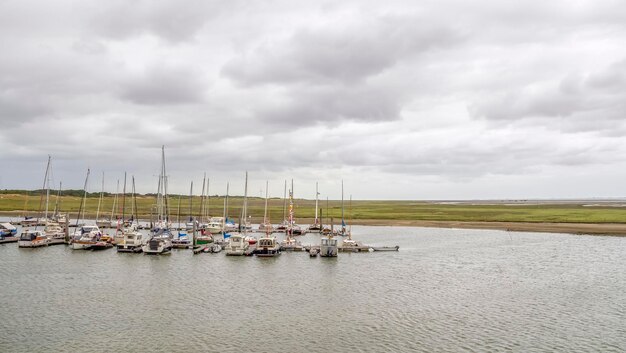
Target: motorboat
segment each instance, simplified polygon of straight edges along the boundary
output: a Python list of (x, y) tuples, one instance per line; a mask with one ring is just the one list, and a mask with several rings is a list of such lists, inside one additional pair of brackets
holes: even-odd
[(129, 228), (122, 232), (123, 235), (121, 242), (116, 242), (116, 246), (117, 252), (129, 252), (138, 253), (142, 251), (143, 241), (143, 234), (137, 230), (132, 228)]
[(329, 237), (325, 237), (321, 238), (320, 250), (319, 255), (322, 257), (337, 257), (338, 252), (337, 239), (336, 239), (331, 236), (327, 236)]
[(18, 247), (23, 248), (32, 248), (45, 246), (49, 246), (49, 240), (42, 231), (34, 230), (24, 230), (20, 235), (18, 242)]
[(190, 239), (189, 235), (184, 231), (179, 231), (173, 238), (171, 241), (172, 243), (173, 248), (183, 249), (187, 249), (188, 248), (192, 245)]
[(248, 241), (246, 241), (245, 236), (239, 233), (233, 233), (229, 238), (228, 242), (224, 249), (227, 256), (244, 256), (249, 247)]
[(96, 225), (84, 225), (76, 230), (73, 235), (72, 248), (74, 250), (85, 250), (89, 249), (98, 242), (101, 240), (102, 234), (98, 226)]
[(309, 250), (309, 256), (312, 257), (317, 257), (318, 253), (319, 255), (320, 250), (319, 248), (311, 247)]
[(19, 238), (17, 235), (17, 227), (14, 226), (10, 223), (0, 223), (0, 243), (18, 242)]
[(244, 237), (245, 241), (248, 242), (249, 245), (254, 245), (257, 243), (257, 239), (254, 236), (248, 235)]
[(302, 251), (305, 249), (304, 248), (301, 243), (297, 240), (289, 236), (280, 242), (280, 247), (281, 251)]
[(255, 251), (255, 255), (262, 257), (274, 257), (280, 255), (280, 246), (277, 242), (275, 237), (271, 237), (269, 233), (264, 236), (258, 239), (257, 246)]
[(57, 222), (49, 221), (46, 223), (43, 233), (48, 237), (49, 241), (49, 245), (65, 244), (65, 229)]
[(163, 254), (169, 254), (173, 248), (171, 232), (168, 230), (161, 230), (152, 236), (142, 247), (144, 254), (152, 255)]

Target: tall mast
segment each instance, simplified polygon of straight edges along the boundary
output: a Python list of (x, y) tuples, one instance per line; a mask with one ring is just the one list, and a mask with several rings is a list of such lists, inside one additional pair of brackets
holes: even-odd
[(349, 202), (349, 212), (350, 222), (348, 230), (348, 239), (351, 240), (351, 236), (352, 218), (352, 195), (350, 195)]
[(345, 229), (344, 210), (344, 192), (343, 179), (341, 182), (342, 189), (341, 194), (341, 211), (342, 229), (342, 234), (345, 233)]
[[(47, 220), (48, 208), (49, 190), (49, 186), (47, 187), (48, 183), (48, 179), (50, 166), (51, 157), (49, 154), (48, 157), (47, 165), (42, 188), (42, 193), (40, 199), (39, 213), (39, 217), (41, 216), (42, 206), (44, 194), (44, 190), (46, 190), (46, 196), (45, 213), (45, 217)], [(38, 220), (37, 223), (39, 223)]]
[(267, 216), (268, 198), (268, 181), (266, 180), (265, 198), (265, 204), (264, 215), (264, 219), (263, 224), (266, 225), (267, 223)]
[(225, 201), (225, 220), (226, 220), (228, 216), (229, 198), (229, 182), (227, 182), (226, 196)]
[(103, 198), (104, 186), (104, 171), (102, 171), (102, 183), (100, 195), (98, 205), (96, 216), (96, 221), (100, 220), (99, 219), (99, 214)]
[(162, 147), (162, 172), (161, 174), (163, 179), (162, 183), (163, 189), (164, 219), (167, 222), (169, 218), (168, 200), (167, 195), (167, 191), (168, 179), (166, 175), (166, 166), (165, 162), (164, 145)]
[(202, 188), (201, 195), (200, 214), (200, 223), (203, 223), (205, 220), (205, 197), (206, 177), (206, 171), (204, 174)]
[(119, 191), (119, 178), (117, 181), (116, 191), (113, 202), (111, 216), (110, 220), (112, 223), (114, 215), (118, 197)]
[(207, 219), (210, 215), (210, 178), (207, 179), (206, 199), (206, 213)]
[(78, 226), (78, 223), (81, 218), (84, 218), (84, 210), (86, 206), (87, 190), (88, 180), (90, 172), (90, 169), (88, 168), (86, 177), (84, 185), (84, 193), (79, 210), (79, 215), (77, 218), (77, 222), (76, 226)]
[(229, 186), (229, 182), (227, 182), (226, 197), (225, 195), (224, 202), (223, 219), (222, 230), (222, 234), (226, 233), (225, 232), (225, 225), (227, 220), (228, 214), (228, 202)]
[(191, 181), (190, 188), (189, 206), (189, 220), (191, 221), (193, 220), (192, 213), (193, 205), (192, 201), (193, 195), (193, 181)]
[(139, 222), (137, 214), (137, 206), (135, 188), (135, 183), (134, 174), (132, 177), (132, 208), (131, 212), (133, 213), (133, 218), (137, 223), (138, 224)]
[(317, 224), (318, 222), (318, 194), (319, 196), (318, 187), (318, 182), (316, 182), (316, 194), (315, 211), (315, 219), (314, 224)]
[(287, 228), (287, 237), (290, 239), (293, 233), (293, 182), (293, 178), (292, 180), (292, 189), (290, 189), (289, 194), (289, 216)]
[(283, 212), (283, 222), (287, 220), (286, 213), (287, 194), (287, 182), (285, 179), (284, 188), (284, 195)]
[(59, 190), (58, 190), (55, 202), (54, 214), (57, 215), (60, 211), (59, 202), (60, 204), (60, 198), (62, 186), (62, 182), (60, 182)]
[(122, 204), (121, 208), (122, 210), (121, 215), (122, 213), (121, 223), (122, 227), (123, 227), (125, 220), (125, 200), (126, 188), (127, 176), (127, 172), (125, 172), (124, 175), (123, 191), (122, 196)]
[(246, 170), (245, 179), (244, 199), (243, 210), (244, 229), (244, 233), (247, 229), (247, 200), (248, 180), (248, 173)]
[(180, 208), (182, 195), (179, 195), (178, 204), (177, 218), (178, 228), (181, 228), (180, 219)]

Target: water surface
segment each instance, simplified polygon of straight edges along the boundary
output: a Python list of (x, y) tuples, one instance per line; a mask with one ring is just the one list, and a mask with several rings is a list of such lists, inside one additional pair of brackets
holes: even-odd
[[(413, 351), (431, 352), (486, 351), (590, 351), (617, 352), (626, 350), (626, 238), (493, 231), (391, 227), (354, 227), (355, 238), (371, 245), (400, 245), (400, 252), (340, 254), (338, 258), (310, 258), (306, 253), (285, 253), (277, 258), (226, 257), (223, 253), (192, 255), (190, 250), (175, 251), (169, 256), (147, 256), (139, 254), (117, 254), (114, 249), (100, 252), (74, 251), (64, 246), (35, 249), (18, 249), (15, 243), (0, 245), (0, 323), (0, 352), (138, 352), (205, 351), (226, 352), (323, 352), (331, 350), (350, 352)], [(304, 244), (320, 242), (316, 234), (299, 238)]]

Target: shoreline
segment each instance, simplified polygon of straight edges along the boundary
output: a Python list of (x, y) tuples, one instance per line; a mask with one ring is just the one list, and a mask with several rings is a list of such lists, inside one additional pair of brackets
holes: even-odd
[(568, 223), (528, 222), (474, 222), (452, 221), (433, 221), (411, 220), (355, 220), (353, 225), (386, 226), (405, 226), (435, 228), (483, 229), (484, 230), (496, 230), (526, 232), (561, 233), (580, 235), (626, 236), (626, 224), (610, 223)]
[[(508, 231), (531, 232), (554, 233), (562, 233), (580, 235), (592, 235), (615, 236), (626, 237), (626, 223), (565, 223), (543, 222), (511, 222), (489, 221), (478, 222), (476, 221), (439, 221), (417, 220), (370, 219), (358, 219), (350, 221), (352, 225), (375, 226), (425, 227), (426, 228), (446, 228), (496, 230)], [(11, 212), (0, 212), (0, 217), (18, 217), (22, 212), (19, 211)], [(313, 222), (313, 219), (303, 218), (299, 218), (298, 222), (302, 227), (306, 227)], [(147, 221), (146, 217), (140, 217), (140, 221)], [(253, 221), (259, 221), (253, 218)]]

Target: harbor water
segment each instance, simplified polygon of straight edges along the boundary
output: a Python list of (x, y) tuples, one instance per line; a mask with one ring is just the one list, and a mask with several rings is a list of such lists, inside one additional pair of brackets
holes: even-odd
[[(19, 249), (15, 243), (0, 245), (0, 352), (328, 352), (511, 352), (581, 351), (626, 352), (626, 238), (539, 233), (399, 227), (353, 227), (354, 238), (371, 246), (400, 245), (399, 252), (342, 253), (336, 258), (311, 258), (305, 253), (284, 253), (277, 258), (227, 257), (224, 253), (192, 255), (192, 250), (175, 250), (168, 257), (118, 253), (113, 249), (98, 252), (74, 251), (63, 245), (34, 249)], [(297, 238), (304, 244), (319, 244), (319, 235), (310, 234)]]

